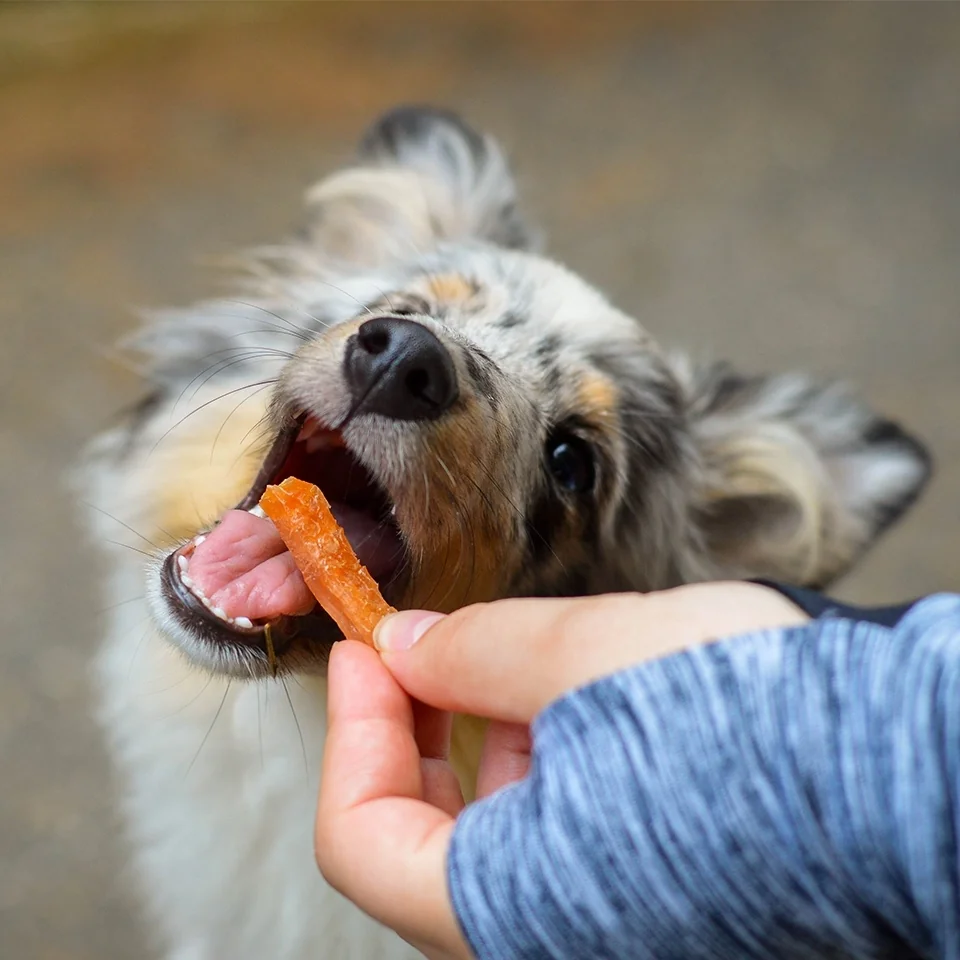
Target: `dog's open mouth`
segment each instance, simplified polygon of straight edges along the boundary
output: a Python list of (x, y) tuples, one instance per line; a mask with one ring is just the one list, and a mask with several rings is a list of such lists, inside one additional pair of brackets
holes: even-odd
[(272, 522), (264, 516), (257, 504), (267, 485), (293, 476), (319, 486), (362, 563), (366, 566), (388, 599), (400, 593), (400, 580), (404, 572), (405, 549), (389, 495), (347, 446), (338, 432), (327, 430), (306, 414), (279, 432), (250, 490), (236, 508), (225, 513), (217, 525), (170, 555), (163, 566), (162, 582), (165, 596), (177, 616), (188, 626), (199, 629), (211, 638), (262, 647), (265, 626), (270, 624), (273, 641), (280, 643), (295, 636), (329, 643), (340, 636), (332, 621), (316, 604)]

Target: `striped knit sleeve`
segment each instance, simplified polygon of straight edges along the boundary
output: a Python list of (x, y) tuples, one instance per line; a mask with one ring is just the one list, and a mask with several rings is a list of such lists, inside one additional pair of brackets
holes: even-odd
[(954, 958), (960, 956), (960, 887), (958, 883), (960, 804), (960, 597), (941, 595), (916, 603), (893, 628), (838, 618), (725, 640), (607, 677), (556, 702), (536, 718), (532, 769), (527, 779), (467, 808), (457, 823), (448, 861), (448, 882), (460, 924), (475, 954), (483, 960), (534, 958), (701, 960), (724, 958)]

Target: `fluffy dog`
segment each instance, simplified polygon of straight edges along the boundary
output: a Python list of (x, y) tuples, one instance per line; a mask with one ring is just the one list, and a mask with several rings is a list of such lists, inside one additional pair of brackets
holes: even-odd
[[(930, 473), (925, 450), (897, 426), (869, 411), (844, 389), (795, 375), (743, 377), (724, 364), (702, 368), (663, 352), (642, 327), (582, 280), (533, 250), (535, 236), (518, 212), (513, 181), (498, 145), (442, 110), (398, 109), (378, 121), (365, 136), (355, 162), (308, 192), (306, 228), (294, 242), (255, 253), (235, 297), (152, 317), (134, 344), (147, 363), (152, 390), (125, 423), (93, 442), (80, 477), (84, 498), (95, 500), (94, 532), (111, 558), (109, 591), (117, 601), (99, 663), (102, 717), (119, 768), (138, 875), (168, 957), (183, 960), (400, 958), (410, 949), (326, 887), (312, 861), (311, 831), (325, 724), (325, 661), (337, 630), (314, 604), (275, 531), (254, 506), (266, 483), (292, 474), (322, 486), (355, 547), (393, 605), (447, 610), (500, 597), (650, 590), (707, 578), (761, 576), (820, 586), (839, 576), (916, 497)], [(118, 521), (151, 542), (149, 561), (114, 547)], [(464, 726), (454, 746), (466, 778), (475, 759), (476, 737)]]

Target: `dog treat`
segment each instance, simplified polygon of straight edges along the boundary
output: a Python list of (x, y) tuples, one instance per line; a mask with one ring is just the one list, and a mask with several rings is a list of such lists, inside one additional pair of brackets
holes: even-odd
[(375, 581), (357, 557), (343, 530), (333, 515), (326, 497), (317, 486), (291, 476), (278, 485), (268, 485), (260, 501), (261, 507), (274, 524), (292, 556), (307, 586), (322, 607), (338, 625), (346, 639), (357, 640), (373, 647), (373, 629), (382, 618), (396, 610), (382, 598)]

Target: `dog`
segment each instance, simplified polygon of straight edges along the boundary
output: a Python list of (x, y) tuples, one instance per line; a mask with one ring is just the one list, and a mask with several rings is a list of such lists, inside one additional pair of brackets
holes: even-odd
[[(538, 236), (521, 215), (508, 165), (496, 142), (442, 109), (400, 108), (379, 119), (364, 136), (355, 161), (307, 192), (305, 226), (293, 241), (246, 257), (235, 296), (151, 316), (132, 342), (151, 385), (141, 405), (91, 444), (77, 476), (94, 536), (109, 557), (110, 628), (97, 663), (101, 720), (117, 764), (138, 881), (166, 957), (171, 960), (400, 958), (414, 953), (324, 884), (313, 861), (311, 837), (325, 726), (325, 662), (338, 631), (312, 599), (257, 500), (268, 483), (293, 475), (320, 485), (361, 558), (393, 605), (447, 611), (496, 598), (646, 591), (715, 578), (770, 578), (821, 588), (840, 576), (917, 497), (931, 472), (925, 447), (894, 423), (870, 411), (845, 388), (797, 375), (747, 376), (724, 364), (699, 365), (661, 349), (640, 325), (573, 273), (538, 253)], [(452, 748), (466, 782), (477, 759), (478, 731), (464, 723)], [(136, 551), (115, 546), (119, 524), (137, 534)]]

